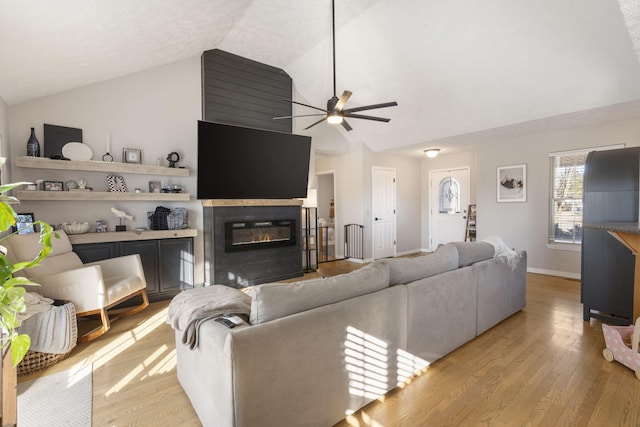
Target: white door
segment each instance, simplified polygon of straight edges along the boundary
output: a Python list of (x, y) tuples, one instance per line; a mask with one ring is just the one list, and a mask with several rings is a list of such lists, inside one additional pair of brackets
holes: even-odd
[(469, 168), (458, 168), (456, 169), (430, 172), (430, 247), (433, 252), (440, 244), (464, 241), (465, 236), (467, 211), (470, 198), (470, 173)]
[(376, 259), (395, 256), (396, 244), (396, 173), (395, 169), (373, 167), (372, 196), (373, 234), (372, 238), (374, 246), (373, 251), (373, 258)]

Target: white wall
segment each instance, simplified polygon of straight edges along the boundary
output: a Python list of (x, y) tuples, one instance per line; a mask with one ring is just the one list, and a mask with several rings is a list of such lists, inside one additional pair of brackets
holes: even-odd
[[(76, 89), (9, 107), (9, 137), (13, 157), (25, 155), (30, 128), (34, 127), (43, 150), (44, 146), (43, 123), (81, 128), (83, 132), (83, 140), (94, 152), (94, 159), (100, 159), (105, 152), (107, 135), (111, 133), (111, 152), (117, 161), (122, 161), (122, 148), (141, 148), (143, 163), (154, 165), (157, 157), (165, 158), (169, 152), (176, 151), (182, 156), (179, 165), (190, 169), (190, 177), (171, 177), (173, 182), (184, 186), (192, 196), (190, 202), (78, 202), (70, 206), (69, 202), (22, 202), (17, 211), (34, 212), (36, 218), (54, 224), (72, 220), (89, 221), (93, 226), (98, 218), (107, 220), (112, 231), (118, 220), (109, 212), (112, 205), (134, 215), (135, 219), (128, 227), (147, 226), (146, 212), (160, 205), (168, 207), (186, 207), (189, 211), (190, 227), (199, 229), (199, 235), (195, 240), (196, 282), (203, 282), (202, 207), (195, 199), (197, 155), (197, 120), (201, 118), (201, 92), (200, 57), (194, 57), (179, 62)], [(43, 179), (64, 181), (83, 178), (97, 191), (107, 191), (106, 173), (53, 171), (16, 168), (12, 167), (12, 180), (30, 180)], [(133, 175), (124, 175), (127, 186), (131, 189), (137, 187), (148, 189), (148, 180), (162, 180), (162, 176)], [(2, 123), (0, 113), (0, 134)]]
[[(380, 153), (372, 153), (370, 164), (365, 172), (366, 176), (371, 184), (372, 178), (372, 167), (394, 168), (396, 172), (396, 219), (397, 225), (396, 242), (396, 255), (401, 255), (421, 251), (420, 229), (421, 219), (421, 163), (420, 159)], [(365, 215), (369, 222), (365, 224), (365, 230), (369, 230), (368, 237), (372, 238), (371, 232), (373, 228), (373, 223), (370, 213), (372, 202), (370, 189), (369, 194), (369, 202), (366, 208)], [(371, 251), (373, 249), (370, 243)]]
[[(478, 148), (477, 163), (478, 167), (477, 180), (478, 233), (479, 239), (497, 233), (511, 248), (524, 249), (528, 252), (528, 267), (530, 271), (578, 278), (580, 273), (580, 252), (547, 248), (549, 209), (550, 175), (548, 154), (552, 152), (624, 143), (626, 147), (640, 145), (640, 121), (636, 118), (600, 124), (595, 124), (578, 128), (558, 130), (515, 138), (505, 138), (480, 144)], [(513, 165), (527, 163), (527, 201), (523, 203), (496, 203), (496, 167)]]
[[(5, 101), (0, 97), (0, 157), (9, 157), (9, 130), (8, 107)], [(8, 183), (8, 165), (2, 168), (0, 183)]]
[(343, 155), (332, 157), (326, 157), (316, 156), (315, 166), (316, 174), (320, 174), (324, 172), (334, 171), (335, 193), (336, 256), (339, 258), (344, 255), (344, 225), (352, 223), (363, 224), (363, 171), (362, 150), (357, 150)]
[(343, 256), (344, 242), (344, 225), (352, 223), (365, 225), (364, 234), (365, 260), (369, 260), (373, 257), (372, 244), (372, 223), (371, 210), (372, 166), (396, 168), (397, 190), (397, 250), (398, 254), (420, 251), (420, 233), (416, 231), (420, 226), (420, 194), (421, 190), (420, 163), (418, 159), (372, 152), (366, 146), (349, 153), (332, 157), (316, 157), (315, 167), (317, 173), (331, 170), (335, 171), (336, 227), (338, 257)]

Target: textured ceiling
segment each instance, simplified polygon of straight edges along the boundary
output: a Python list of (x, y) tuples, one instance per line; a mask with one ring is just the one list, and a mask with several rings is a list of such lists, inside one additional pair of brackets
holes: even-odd
[[(322, 124), (306, 132), (323, 140), (332, 139), (366, 144), (375, 151), (420, 152), (422, 148), (436, 143), (442, 146), (476, 142), (490, 136), (523, 132), (637, 115), (640, 96), (640, 65), (633, 44), (639, 45), (639, 1), (563, 0), (336, 0), (337, 42), (337, 93), (349, 88), (353, 93), (347, 107), (396, 100), (400, 106), (370, 112), (393, 120), (388, 124), (351, 119), (354, 131), (318, 129)], [(195, 56), (213, 47), (285, 69), (293, 78), (297, 100), (322, 107), (332, 94), (330, 34), (330, 0), (90, 0), (86, 1), (0, 0), (0, 96), (11, 105)], [(298, 118), (293, 124), (300, 133), (314, 118)], [(311, 112), (303, 107), (295, 109), (300, 115)]]

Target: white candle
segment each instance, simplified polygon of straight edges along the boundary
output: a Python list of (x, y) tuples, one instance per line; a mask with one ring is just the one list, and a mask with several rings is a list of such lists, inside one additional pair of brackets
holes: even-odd
[(106, 151), (106, 153), (110, 153), (110, 149), (111, 141), (110, 134), (107, 134)]

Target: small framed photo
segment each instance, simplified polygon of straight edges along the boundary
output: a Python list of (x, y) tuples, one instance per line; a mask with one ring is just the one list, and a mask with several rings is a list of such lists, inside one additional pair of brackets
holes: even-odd
[(149, 193), (160, 193), (161, 191), (161, 182), (159, 181), (149, 181)]
[(107, 180), (110, 192), (128, 192), (127, 187), (123, 177), (118, 175), (108, 175)]
[(43, 187), (44, 191), (63, 191), (64, 189), (64, 183), (61, 181), (43, 181)]
[(33, 224), (35, 221), (33, 213), (18, 213), (16, 216), (16, 225), (12, 227), (12, 232), (18, 232), (18, 234), (31, 234), (37, 231), (36, 227), (37, 226)]
[(527, 181), (526, 180), (526, 164), (497, 167), (497, 202), (526, 202)]
[(141, 154), (141, 150), (139, 149), (125, 148), (123, 150), (123, 161), (126, 163), (135, 163), (140, 164), (142, 163)]

